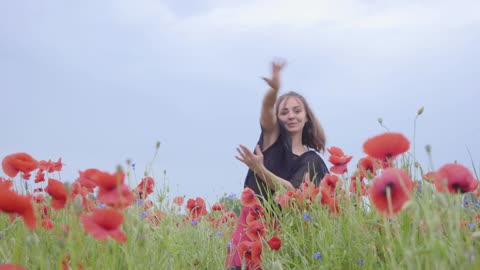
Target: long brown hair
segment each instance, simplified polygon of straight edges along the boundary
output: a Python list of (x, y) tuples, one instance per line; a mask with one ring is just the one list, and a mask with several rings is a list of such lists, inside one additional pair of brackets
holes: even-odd
[(325, 150), (326, 142), (326, 138), (325, 133), (320, 123), (316, 117), (308, 103), (303, 96), (296, 92), (291, 91), (278, 97), (275, 105), (276, 109), (276, 115), (278, 119), (279, 107), (280, 103), (284, 100), (289, 97), (293, 97), (299, 99), (303, 104), (305, 108), (307, 120), (303, 129), (302, 136), (302, 144), (306, 145), (311, 148), (319, 152), (323, 152)]

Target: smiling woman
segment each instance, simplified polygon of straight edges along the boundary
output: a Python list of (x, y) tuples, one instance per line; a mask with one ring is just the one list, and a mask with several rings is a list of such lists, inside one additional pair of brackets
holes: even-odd
[[(328, 170), (324, 162), (317, 152), (324, 150), (326, 141), (324, 131), (304, 97), (295, 92), (289, 92), (277, 98), (280, 85), (280, 71), (284, 68), (285, 62), (273, 62), (272, 67), (272, 78), (263, 78), (271, 88), (264, 96), (260, 121), (261, 127), (261, 135), (254, 152), (241, 144), (237, 149), (239, 155), (235, 157), (249, 167), (245, 182), (245, 187), (250, 189), (264, 202), (271, 199), (275, 191), (284, 189), (291, 190), (298, 188), (303, 181), (311, 180), (317, 187)], [(227, 256), (226, 265), (228, 269), (240, 269), (242, 264), (241, 258), (242, 254), (241, 247), (252, 245), (259, 239), (252, 239), (247, 231), (247, 216), (253, 206), (245, 205), (242, 209), (236, 228), (233, 233)], [(252, 266), (247, 263), (247, 269)]]

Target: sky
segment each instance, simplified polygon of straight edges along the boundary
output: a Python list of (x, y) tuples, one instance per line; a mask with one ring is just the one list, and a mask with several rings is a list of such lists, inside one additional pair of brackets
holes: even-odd
[[(176, 0), (88, 0), (82, 1), (30, 0), (0, 1), (0, 113), (3, 125), (0, 143), (0, 157), (17, 152), (27, 152), (40, 161), (61, 158), (65, 165), (60, 175), (52, 175), (64, 181), (75, 181), (78, 171), (93, 168), (113, 172), (118, 165), (126, 166), (126, 159), (136, 164), (129, 181), (132, 186), (140, 181), (146, 169), (157, 180), (157, 188), (168, 186), (168, 196), (204, 197), (210, 204), (225, 194), (241, 194), (247, 167), (235, 158), (237, 145), (244, 144), (253, 148), (260, 135), (259, 119), (261, 100), (268, 87), (260, 78), (270, 74), (270, 62), (278, 56), (288, 63), (283, 73), (281, 93), (292, 90), (304, 95), (325, 129), (328, 147), (337, 146), (354, 157), (349, 166), (350, 173), (363, 155), (362, 145), (365, 140), (386, 131), (378, 122), (379, 117), (388, 130), (404, 133), (415, 147), (415, 155), (422, 166), (430, 167), (425, 150), (427, 143), (432, 147), (433, 169), (456, 160), (470, 168), (480, 169), (479, 115), (480, 85), (480, 2), (475, 0), (419, 0), (415, 1), (333, 0), (250, 0), (243, 1), (217, 0), (182, 1)], [(417, 118), (414, 138), (414, 123), (418, 109), (423, 106), (425, 112)], [(153, 159), (157, 140), (161, 143), (157, 156)], [(322, 154), (327, 165), (328, 154)]]

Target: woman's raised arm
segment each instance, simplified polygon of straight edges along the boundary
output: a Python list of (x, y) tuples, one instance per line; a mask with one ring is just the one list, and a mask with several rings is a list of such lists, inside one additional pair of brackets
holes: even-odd
[(280, 86), (280, 72), (284, 67), (287, 62), (277, 60), (272, 62), (272, 77), (270, 78), (265, 77), (261, 78), (270, 86), (270, 88), (265, 95), (262, 104), (260, 123), (262, 128), (263, 134), (263, 150), (267, 149), (270, 146), (274, 143), (277, 138), (279, 134), (279, 129), (275, 112), (275, 104)]

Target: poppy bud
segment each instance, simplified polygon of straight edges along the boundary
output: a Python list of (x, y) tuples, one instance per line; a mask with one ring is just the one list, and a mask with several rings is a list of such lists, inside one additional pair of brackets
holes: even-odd
[(426, 152), (430, 154), (431, 152), (431, 145), (427, 144), (425, 147)]
[(421, 106), (417, 112), (417, 116), (421, 115), (422, 114), (424, 110), (424, 106), (422, 106), (422, 108)]

